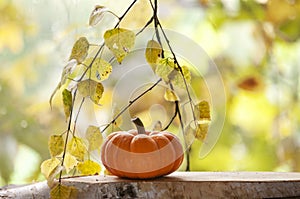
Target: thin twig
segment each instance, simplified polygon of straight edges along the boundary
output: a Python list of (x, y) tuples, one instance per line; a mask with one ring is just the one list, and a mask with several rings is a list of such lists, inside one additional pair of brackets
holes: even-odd
[[(194, 111), (193, 103), (190, 92), (189, 91), (187, 83), (183, 73), (182, 67), (180, 65), (178, 61), (174, 51), (166, 34), (157, 16), (157, 0), (154, 0), (154, 6), (151, 0), (150, 1), (154, 14), (155, 29), (157, 38), (160, 43), (161, 47), (162, 45), (160, 40), (159, 33), (157, 28), (159, 25), (159, 27), (168, 46), (168, 47), (172, 54), (174, 60), (174, 64), (176, 64), (183, 79), (185, 87), (188, 97), (191, 108), (192, 113), (195, 124), (196, 126), (196, 117)], [(166, 126), (169, 127), (177, 115), (178, 115), (180, 122), (181, 127), (186, 148), (186, 156), (187, 164), (186, 171), (190, 171), (190, 164), (189, 149), (186, 142), (185, 138), (184, 127), (178, 101), (175, 101), (175, 106), (176, 106), (174, 115), (173, 116), (171, 119), (170, 123)], [(172, 90), (172, 84), (170, 84), (171, 88)]]
[[(63, 153), (62, 158), (61, 166), (64, 166), (64, 162), (66, 153), (67, 145), (69, 137), (69, 136), (71, 129), (71, 121), (73, 113), (73, 109), (76, 95), (77, 94), (77, 90), (74, 91), (74, 96), (72, 101), (72, 105), (70, 113), (68, 126), (67, 131), (66, 137), (65, 140)], [(61, 184), (62, 171), (60, 171), (59, 176), (59, 184)]]
[(162, 78), (161, 78), (150, 87), (138, 96), (132, 100), (130, 101), (129, 101), (128, 105), (123, 108), (112, 120), (108, 123), (102, 131), (102, 134), (111, 124), (115, 123), (115, 122), (129, 107), (139, 99), (150, 91), (162, 81)]
[(183, 138), (185, 146), (186, 160), (186, 167), (185, 171), (190, 171), (190, 153), (189, 149), (190, 150), (186, 142), (184, 130), (184, 124), (183, 124), (181, 112), (179, 106), (179, 101), (175, 101), (175, 104), (177, 112), (178, 117), (180, 121), (181, 131), (182, 129)]
[(127, 14), (137, 1), (138, 0), (134, 0), (123, 14), (120, 18), (119, 16), (119, 21), (118, 22), (115, 26), (114, 28), (117, 28), (121, 22), (122, 20)]
[(85, 100), (85, 97), (83, 97), (79, 106), (77, 114), (74, 121), (73, 133), (75, 133), (77, 121), (79, 116), (79, 114), (81, 110), (83, 104)]
[(158, 24), (162, 32), (164, 37), (171, 52), (173, 56), (174, 62), (178, 67), (179, 69), (179, 71), (183, 79), (186, 90), (189, 100), (190, 104), (193, 117), (195, 124), (196, 122), (196, 118), (194, 110), (193, 101), (191, 97), (191, 95), (189, 91), (188, 85), (184, 76), (182, 68), (179, 63), (173, 50), (170, 44), (170, 41), (169, 41), (165, 32), (160, 23), (159, 21)]
[(154, 17), (152, 16), (150, 19), (141, 30), (137, 33), (136, 32), (136, 36), (137, 36), (145, 30), (153, 21)]

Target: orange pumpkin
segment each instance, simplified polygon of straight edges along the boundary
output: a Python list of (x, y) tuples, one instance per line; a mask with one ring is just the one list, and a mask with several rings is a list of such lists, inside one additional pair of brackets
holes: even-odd
[(168, 132), (157, 132), (145, 131), (143, 124), (137, 117), (133, 121), (137, 127), (137, 130), (114, 132), (108, 136), (102, 147), (101, 154), (101, 159), (103, 164), (110, 173), (120, 177), (136, 179), (145, 179), (163, 176), (171, 173), (177, 170), (180, 166), (184, 157), (182, 146), (178, 138), (174, 135)]

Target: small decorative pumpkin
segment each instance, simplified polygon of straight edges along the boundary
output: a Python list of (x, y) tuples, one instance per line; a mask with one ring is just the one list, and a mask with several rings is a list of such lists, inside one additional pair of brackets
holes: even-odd
[(148, 179), (167, 175), (177, 170), (180, 166), (184, 157), (182, 146), (178, 138), (174, 135), (168, 132), (146, 131), (139, 117), (132, 120), (136, 126), (137, 130), (124, 131), (114, 132), (108, 136), (102, 147), (101, 154), (101, 159), (103, 164), (110, 173), (120, 177), (136, 179)]

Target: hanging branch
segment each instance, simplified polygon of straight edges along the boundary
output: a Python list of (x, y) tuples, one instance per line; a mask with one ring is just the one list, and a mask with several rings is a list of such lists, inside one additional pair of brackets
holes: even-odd
[[(64, 166), (64, 164), (67, 148), (68, 141), (70, 132), (71, 132), (71, 128), (73, 113), (74, 105), (76, 97), (77, 91), (77, 87), (74, 92), (70, 114), (68, 122), (68, 126), (66, 134), (66, 136), (64, 144), (64, 148), (62, 157), (61, 166)], [(78, 82), (82, 80), (86, 74), (90, 69), (104, 47), (105, 46), (104, 41), (100, 46), (98, 50), (92, 60), (88, 67), (86, 69), (78, 80), (77, 80)], [(118, 18), (119, 20), (115, 26), (115, 28), (119, 26), (120, 23), (134, 5), (137, 1), (138, 0), (134, 0), (126, 10), (122, 16)], [(82, 106), (84, 102), (84, 97), (83, 100), (82, 100), (76, 117), (75, 122), (73, 135), (75, 134), (75, 130), (76, 122), (78, 118), (79, 113), (81, 110)], [(63, 171), (60, 171), (59, 176), (59, 184), (61, 184), (61, 180)]]
[[(182, 68), (179, 63), (176, 56), (174, 51), (166, 34), (157, 16), (158, 4), (157, 0), (154, 0), (154, 4), (153, 6), (152, 0), (150, 0), (150, 3), (153, 10), (154, 15), (155, 31), (157, 39), (160, 45), (162, 46), (162, 44), (158, 28), (160, 29), (167, 44), (169, 49), (170, 50), (174, 60), (174, 64), (178, 67), (180, 73), (183, 79), (184, 84), (188, 97), (193, 117), (193, 121), (195, 122), (195, 127), (196, 125), (196, 119), (194, 111), (193, 103), (188, 87), (186, 80), (184, 76)], [(174, 114), (169, 122), (164, 129), (165, 130), (170, 126), (176, 117), (177, 116), (178, 116), (183, 135), (183, 137), (186, 149), (186, 158), (187, 162), (186, 171), (190, 171), (190, 157), (189, 151), (190, 151), (189, 147), (186, 142), (184, 130), (184, 125), (183, 123), (179, 105), (179, 101), (176, 100), (174, 103), (175, 103), (175, 110)], [(170, 89), (174, 91), (173, 85), (169, 82)], [(162, 49), (162, 57), (164, 57), (164, 52)]]
[[(119, 19), (112, 30), (107, 30), (104, 35), (104, 40), (99, 47), (96, 53), (93, 57), (89, 58), (88, 62), (83, 63), (88, 55), (89, 46), (91, 46), (85, 37), (78, 39), (79, 47), (74, 44), (70, 60), (75, 58), (78, 63), (87, 66), (80, 76), (76, 76), (77, 80), (65, 76), (64, 71), (68, 76), (73, 67), (71, 61), (64, 69), (62, 78), (68, 78), (69, 80), (77, 82), (77, 86), (70, 91), (67, 90), (66, 95), (63, 91), (63, 96), (65, 112), (68, 124), (65, 140), (63, 144), (63, 148), (60, 166), (65, 167), (67, 173), (74, 168), (77, 163), (84, 164), (84, 157), (88, 151), (80, 139), (78, 141), (77, 150), (85, 150), (80, 156), (77, 154), (67, 154), (68, 142), (71, 132), (74, 138), (75, 137), (76, 125), (86, 97), (89, 96), (97, 105), (101, 98), (104, 90), (103, 85), (98, 81), (94, 81), (92, 75), (92, 68), (94, 64), (98, 66), (101, 61), (105, 61), (108, 65), (109, 69), (105, 68), (105, 72), (110, 73), (112, 67), (110, 63), (113, 59), (113, 58), (108, 62), (101, 58), (104, 47), (107, 46), (119, 63), (121, 63), (123, 59), (134, 45), (135, 37), (143, 32), (150, 24), (154, 24), (156, 41), (152, 38), (149, 45), (154, 43), (159, 50), (154, 59), (156, 62), (160, 58), (164, 58), (164, 51), (162, 41), (164, 39), (173, 57), (174, 65), (172, 65), (173, 70), (171, 73), (178, 71), (181, 74), (175, 77), (179, 78), (182, 77), (184, 86), (181, 81), (181, 85), (185, 88), (195, 124), (196, 124), (196, 120), (193, 103), (186, 78), (184, 72), (187, 69), (181, 67), (173, 50), (169, 40), (158, 18), (158, 0), (154, 0), (154, 3), (150, 0), (149, 1), (153, 11), (153, 15), (141, 29), (136, 33), (119, 27), (121, 22), (138, 0), (134, 0), (120, 17), (108, 10), (102, 6), (96, 6), (90, 18), (90, 23), (94, 25), (98, 23), (100, 16), (103, 12), (110, 12)], [(178, 116), (186, 150), (186, 171), (190, 171), (190, 149), (187, 145), (185, 134), (185, 128), (180, 107), (180, 103), (177, 97), (172, 83), (172, 79), (168, 77), (166, 81), (171, 91), (174, 92), (175, 97), (173, 102), (175, 108), (174, 113), (164, 130), (168, 129)], [(101, 134), (107, 130), (114, 122), (137, 101), (163, 81), (165, 78), (157, 72), (157, 73), (160, 78), (144, 91), (136, 97), (128, 102), (128, 104), (100, 131), (100, 127), (90, 126), (86, 132), (86, 134), (96, 131), (97, 134), (92, 134), (102, 138)], [(83, 97), (78, 107), (77, 115), (74, 112), (74, 105), (76, 100), (77, 90)], [(118, 43), (110, 36), (117, 36), (122, 40), (126, 40), (128, 43)], [(61, 182), (63, 170), (60, 170), (59, 175), (59, 186), (63, 186)], [(76, 163), (72, 166), (70, 166), (70, 159), (74, 158)], [(58, 89), (65, 83), (64, 79), (59, 84)], [(121, 32), (125, 33), (126, 37), (121, 38), (120, 33)], [(76, 47), (80, 48), (78, 58), (77, 55)], [(60, 159), (61, 151), (57, 156), (53, 155), (54, 159), (58, 156)], [(80, 51), (81, 44), (83, 47), (83, 52)], [(71, 124), (74, 124), (72, 132), (71, 128)], [(153, 70), (155, 69), (148, 60)], [(84, 95), (87, 91), (90, 95)], [(69, 163), (67, 167), (66, 157)], [(63, 142), (62, 134), (60, 138)], [(122, 52), (115, 51), (116, 49)], [(105, 74), (100, 74), (106, 77)], [(69, 159), (68, 155), (72, 156)], [(82, 83), (89, 83), (87, 84), (80, 84)], [(94, 84), (96, 88), (92, 87)], [(91, 88), (95, 89), (91, 91)], [(92, 94), (88, 92), (94, 92)], [(52, 95), (50, 101), (51, 103)]]

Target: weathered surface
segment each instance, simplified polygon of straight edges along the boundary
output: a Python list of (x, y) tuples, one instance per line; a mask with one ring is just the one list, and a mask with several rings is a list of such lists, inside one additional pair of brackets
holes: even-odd
[[(100, 198), (257, 198), (300, 197), (300, 173), (254, 172), (176, 172), (166, 177), (149, 180), (134, 180), (122, 179), (112, 176), (93, 176), (69, 178), (63, 180), (63, 184), (73, 186), (78, 189), (78, 198), (87, 198), (91, 199)], [(32, 198), (36, 199), (43, 198), (49, 198), (49, 190), (45, 182), (41, 182), (25, 186), (0, 189), (0, 198)]]

